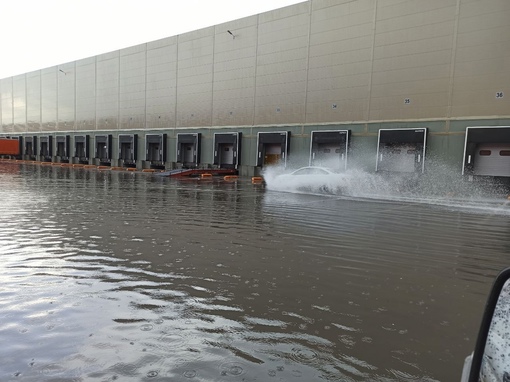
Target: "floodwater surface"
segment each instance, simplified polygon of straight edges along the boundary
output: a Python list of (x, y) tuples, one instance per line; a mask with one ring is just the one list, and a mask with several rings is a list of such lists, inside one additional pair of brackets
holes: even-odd
[(0, 381), (418, 381), (459, 381), (465, 357), (472, 351), (486, 298), (495, 275), (510, 263), (510, 208), (504, 199), (455, 200), (408, 197), (378, 198), (281, 192), (244, 180), (234, 182), (194, 179), (181, 181), (144, 174), (17, 164), (0, 164)]

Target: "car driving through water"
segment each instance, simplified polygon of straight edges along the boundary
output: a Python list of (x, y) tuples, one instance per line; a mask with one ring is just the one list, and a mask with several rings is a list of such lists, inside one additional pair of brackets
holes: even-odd
[(346, 183), (347, 179), (346, 175), (330, 168), (315, 166), (305, 166), (291, 172), (275, 175), (268, 184), (270, 188), (283, 191), (300, 191), (337, 194), (341, 192)]

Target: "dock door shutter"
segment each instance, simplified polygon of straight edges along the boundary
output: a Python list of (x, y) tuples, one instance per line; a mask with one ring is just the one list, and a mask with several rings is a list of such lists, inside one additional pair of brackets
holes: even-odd
[(380, 129), (379, 132), (376, 167), (376, 171), (382, 171), (411, 173), (415, 172), (424, 173), (424, 168), (426, 144), (427, 128), (403, 128), (401, 129)]
[(188, 165), (198, 165), (200, 162), (200, 133), (195, 133), (191, 134), (177, 134), (177, 163), (180, 163)]
[(74, 157), (80, 158), (81, 159), (88, 160), (88, 159), (90, 155), (90, 149), (89, 145), (90, 137), (89, 135), (78, 135), (74, 137), (75, 146), (74, 147)]
[(111, 160), (112, 146), (112, 135), (99, 135), (95, 137), (95, 158), (102, 160), (109, 161)]
[(219, 166), (223, 168), (237, 168), (240, 163), (240, 142), (241, 132), (237, 132), (233, 133), (214, 133), (214, 153), (213, 164)]
[(51, 136), (41, 136), (39, 141), (40, 145), (39, 144), (40, 150), (39, 155), (43, 157), (48, 158), (52, 156), (53, 137)]
[(335, 131), (312, 131), (311, 136), (310, 165), (322, 166), (345, 170), (347, 167), (347, 160), (350, 130), (337, 130)]
[(37, 136), (27, 136), (25, 139), (24, 148), (25, 146), (24, 154), (29, 156), (33, 156), (37, 155)]
[(466, 130), (466, 136), (464, 153), (463, 174), (468, 175), (493, 176), (500, 177), (510, 177), (510, 127), (468, 127)]
[(41, 156), (45, 156), (47, 153), (47, 137), (45, 136), (41, 136), (39, 140), (39, 151), (38, 155)]
[(133, 134), (131, 135), (119, 135), (118, 159), (124, 160), (125, 162), (130, 163), (136, 162), (137, 158), (137, 134)]
[(56, 136), (56, 156), (64, 157), (65, 158), (69, 156), (70, 150), (70, 136), (68, 135), (63, 135), (61, 136)]
[(33, 137), (29, 136), (25, 137), (24, 148), (23, 154), (26, 155), (33, 155)]
[(147, 134), (146, 137), (145, 148), (146, 146), (146, 161), (156, 162), (160, 162), (162, 163), (166, 162), (166, 146), (167, 134)]
[(56, 156), (65, 157), (65, 136), (56, 136), (55, 142), (56, 148), (55, 153), (56, 151)]
[[(277, 163), (281, 163), (286, 167), (289, 146), (290, 132), (285, 131), (285, 132), (258, 132), (257, 155), (257, 166), (262, 167), (269, 164), (269, 162)], [(275, 161), (271, 158), (276, 155), (280, 156)]]

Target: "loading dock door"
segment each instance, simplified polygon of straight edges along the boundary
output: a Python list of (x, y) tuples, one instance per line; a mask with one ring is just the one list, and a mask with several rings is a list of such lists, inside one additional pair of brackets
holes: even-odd
[(327, 167), (345, 170), (347, 167), (347, 159), (350, 131), (351, 130), (339, 130), (335, 131), (312, 131), (311, 138), (310, 159), (309, 161), (310, 165)]
[(50, 160), (51, 160), (52, 154), (52, 136), (41, 136), (40, 139), (40, 155), (43, 159)]
[(259, 132), (257, 142), (257, 166), (262, 167), (270, 165), (282, 164), (285, 168), (287, 160), (290, 136), (290, 132)]
[(77, 135), (79, 136), (75, 136), (75, 148), (74, 157), (78, 158), (80, 162), (81, 161), (85, 161), (88, 162), (90, 150), (89, 145), (90, 138), (89, 135)]
[(213, 163), (221, 168), (237, 168), (239, 164), (240, 152), (240, 141), (241, 133), (237, 132), (233, 133), (214, 133), (214, 154)]
[(62, 159), (66, 159), (68, 158), (69, 148), (70, 137), (69, 135), (65, 135), (63, 136), (56, 136), (56, 155), (57, 157), (61, 157)]
[(387, 145), (381, 149), (380, 148), (379, 155), (380, 157), (378, 171), (410, 172), (415, 172), (416, 151), (414, 145), (393, 144), (395, 145)]
[(468, 127), (466, 130), (463, 169), (462, 173), (466, 175), (494, 176), (499, 177), (510, 177), (510, 127), (505, 126), (501, 127)]
[(181, 153), (182, 163), (190, 164), (195, 163), (195, 157), (194, 144), (192, 143), (181, 143), (181, 149), (180, 147)]
[(423, 173), (424, 169), (427, 128), (413, 129), (409, 129), (380, 129), (379, 132), (376, 167), (376, 171), (400, 172), (405, 173)]
[(196, 133), (192, 134), (177, 134), (177, 163), (180, 163), (184, 166), (197, 166), (200, 162), (200, 133)]
[(152, 165), (163, 165), (166, 161), (166, 148), (167, 134), (147, 134), (146, 137), (146, 161), (150, 161)]
[(99, 135), (95, 137), (95, 158), (99, 159), (101, 163), (111, 163), (112, 143), (112, 135)]
[(24, 153), (32, 159), (33, 159), (36, 154), (37, 138), (37, 136), (29, 136), (25, 138), (25, 148)]
[(123, 163), (131, 165), (136, 163), (137, 157), (137, 134), (133, 134), (131, 135), (119, 135), (119, 159), (123, 161)]
[(234, 148), (233, 144), (221, 144), (219, 148), (219, 159), (221, 164), (226, 167), (228, 166), (232, 166), (234, 163), (234, 158), (233, 156), (234, 152)]
[(497, 176), (510, 177), (510, 144), (481, 144), (476, 147), (474, 162), (473, 175)]
[(25, 143), (25, 154), (29, 156), (33, 156), (33, 143), (31, 139), (30, 142), (27, 138), (27, 141)]

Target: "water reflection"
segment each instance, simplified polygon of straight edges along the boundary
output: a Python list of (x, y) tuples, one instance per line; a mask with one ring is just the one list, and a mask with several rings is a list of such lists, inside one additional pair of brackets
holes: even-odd
[(457, 207), (388, 200), (366, 200), (272, 192), (243, 181), (235, 182), (163, 179), (144, 174), (37, 166), (2, 167), (0, 249), (3, 261), (1, 266), (0, 335), (2, 342), (0, 380), (146, 380), (198, 381), (313, 380), (366, 381), (459, 380), (463, 361), (473, 344), (487, 291), (495, 274), (507, 263), (509, 215), (474, 212)]

